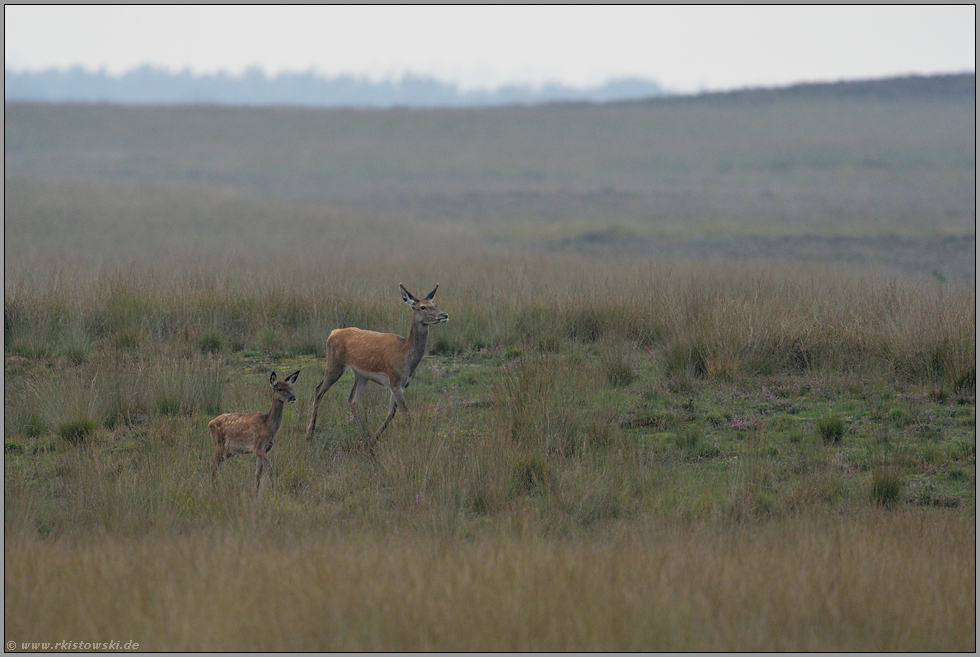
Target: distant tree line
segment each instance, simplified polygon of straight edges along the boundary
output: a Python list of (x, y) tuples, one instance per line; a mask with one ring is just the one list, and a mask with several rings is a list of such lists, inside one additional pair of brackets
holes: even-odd
[(374, 82), (350, 76), (327, 78), (312, 72), (282, 74), (269, 77), (255, 67), (238, 77), (225, 73), (197, 76), (187, 71), (173, 73), (147, 65), (116, 77), (103, 71), (91, 72), (78, 67), (66, 70), (51, 69), (38, 72), (16, 72), (5, 70), (5, 101), (108, 102), (130, 104), (202, 104), (388, 107), (398, 106), (421, 107), (448, 107), (535, 104), (554, 102), (609, 102), (642, 99), (665, 95), (665, 91), (655, 82), (632, 78), (614, 80), (602, 85), (582, 90), (558, 84), (547, 84), (540, 87), (506, 86), (496, 90), (461, 91), (456, 85), (442, 82), (432, 78), (409, 75), (397, 81)]

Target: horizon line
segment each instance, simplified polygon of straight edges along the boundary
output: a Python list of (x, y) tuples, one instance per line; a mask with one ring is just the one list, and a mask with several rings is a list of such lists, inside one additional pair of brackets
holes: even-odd
[(245, 80), (258, 74), (264, 81), (275, 81), (281, 78), (308, 76), (326, 81), (351, 80), (374, 86), (397, 85), (409, 80), (432, 81), (454, 89), (461, 94), (495, 93), (506, 90), (517, 89), (538, 91), (553, 87), (582, 92), (597, 90), (614, 83), (629, 82), (650, 84), (659, 87), (664, 95), (685, 95), (766, 89), (780, 89), (809, 84), (834, 84), (852, 82), (867, 82), (914, 77), (933, 77), (977, 74), (975, 69), (952, 71), (890, 73), (877, 76), (866, 76), (826, 78), (802, 78), (798, 80), (756, 83), (752, 82), (738, 83), (734, 86), (708, 87), (703, 85), (691, 90), (672, 89), (653, 78), (634, 75), (609, 76), (600, 82), (582, 86), (556, 79), (533, 82), (503, 82), (496, 86), (479, 85), (470, 87), (459, 81), (447, 79), (436, 74), (411, 71), (377, 77), (367, 73), (328, 73), (312, 67), (305, 70), (287, 70), (271, 73), (258, 66), (249, 67), (237, 73), (226, 70), (211, 72), (195, 72), (189, 66), (176, 70), (166, 66), (147, 62), (119, 73), (110, 72), (105, 66), (95, 70), (82, 64), (48, 67), (39, 69), (10, 67), (5, 64), (5, 74), (20, 75), (67, 74), (77, 71), (94, 76), (101, 76), (117, 80), (143, 70), (149, 70), (173, 77), (189, 77), (195, 80), (204, 80), (210, 78), (224, 78), (232, 80)]

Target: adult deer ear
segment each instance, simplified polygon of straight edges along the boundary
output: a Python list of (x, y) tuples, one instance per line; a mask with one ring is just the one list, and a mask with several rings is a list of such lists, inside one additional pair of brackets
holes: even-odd
[(274, 370), (271, 374), (270, 379), (270, 385), (275, 386), (277, 382), (277, 376)]
[(290, 385), (294, 384), (300, 373), (300, 371), (296, 371), (285, 379), (285, 382)]
[(412, 306), (416, 303), (417, 299), (399, 282), (399, 286), (403, 300), (409, 305)]
[(433, 290), (425, 297), (425, 300), (432, 300), (438, 288), (438, 283)]

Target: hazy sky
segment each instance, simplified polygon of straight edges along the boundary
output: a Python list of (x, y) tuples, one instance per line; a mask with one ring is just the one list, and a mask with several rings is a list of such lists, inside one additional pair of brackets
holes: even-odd
[(96, 6), (5, 6), (5, 67), (17, 71), (78, 66), (118, 74), (147, 63), (175, 71), (240, 73), (255, 65), (268, 73), (314, 71), (330, 76), (350, 74), (378, 80), (398, 78), (407, 73), (432, 76), (467, 89), (554, 82), (580, 87), (596, 85), (615, 77), (639, 77), (652, 80), (676, 92), (943, 72), (975, 71), (975, 6), (954, 6), (694, 7), (444, 7)]

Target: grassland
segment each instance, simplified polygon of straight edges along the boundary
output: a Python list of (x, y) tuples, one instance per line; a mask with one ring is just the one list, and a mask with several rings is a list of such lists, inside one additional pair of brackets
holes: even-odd
[[(4, 376), (5, 641), (136, 641), (149, 650), (975, 650), (975, 109), (961, 97), (855, 98), (830, 95), (739, 103), (410, 112), (6, 105)], [(428, 353), (407, 393), (413, 424), (396, 417), (373, 460), (362, 453), (343, 389), (326, 395), (314, 441), (303, 440), (307, 407), (322, 373), (325, 335), (346, 325), (407, 333), (408, 313), (397, 295), (398, 281), (419, 293), (440, 283), (437, 300), (452, 320), (432, 329)], [(269, 370), (301, 373), (271, 457), (278, 487), (253, 495), (254, 458), (232, 458), (210, 488), (207, 422), (220, 412), (267, 410)], [(380, 424), (388, 399), (373, 385), (361, 400), (370, 424)]]
[(852, 97), (829, 90), (809, 97), (782, 96), (756, 101), (666, 101), (606, 107), (570, 106), (484, 110), (373, 111), (199, 107), (140, 108), (100, 105), (7, 104), (5, 119), (5, 175), (164, 181), (252, 191), (324, 202), (335, 207), (369, 209), (385, 218), (475, 223), (492, 235), (516, 229), (524, 239), (576, 222), (594, 226), (621, 223), (643, 236), (823, 235), (828, 236), (947, 236), (973, 232), (975, 114), (973, 77), (953, 94)]

